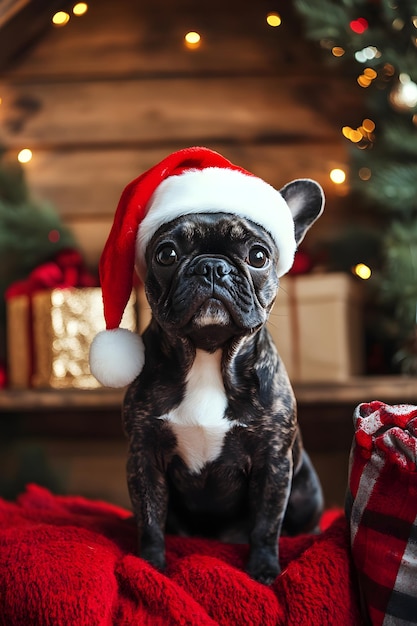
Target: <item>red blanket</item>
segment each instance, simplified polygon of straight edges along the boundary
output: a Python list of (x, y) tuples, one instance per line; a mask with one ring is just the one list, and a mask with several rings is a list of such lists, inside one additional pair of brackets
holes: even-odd
[(327, 512), (322, 518), (322, 534), (280, 539), (282, 572), (270, 588), (251, 580), (243, 570), (248, 552), (247, 545), (231, 545), (209, 540), (167, 537), (167, 570), (163, 575), (135, 555), (136, 533), (128, 512), (112, 505), (74, 497), (55, 496), (43, 488), (33, 485), (14, 503), (0, 501), (0, 623), (9, 626), (86, 626), (123, 625), (256, 626), (284, 625), (323, 626), (356, 626), (361, 623), (348, 545), (349, 539), (347, 524), (341, 511)]

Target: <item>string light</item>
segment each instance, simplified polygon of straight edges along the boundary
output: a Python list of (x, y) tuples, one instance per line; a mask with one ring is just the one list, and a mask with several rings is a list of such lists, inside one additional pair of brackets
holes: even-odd
[(52, 21), (55, 26), (63, 26), (67, 24), (68, 23), (70, 19), (70, 15), (67, 13), (63, 11), (58, 11), (60, 12), (55, 13), (52, 18)]
[(372, 271), (370, 267), (363, 263), (359, 263), (352, 268), (352, 272), (357, 276), (363, 280), (367, 280), (371, 277), (372, 273)]
[(372, 119), (367, 118), (365, 119), (364, 119), (362, 123), (362, 127), (366, 132), (371, 133), (375, 130), (375, 124)]
[(342, 129), (342, 134), (353, 143), (361, 145), (357, 146), (362, 149), (370, 146), (374, 142), (375, 138), (373, 132), (375, 129), (375, 124), (372, 119), (367, 118), (363, 120), (362, 125), (355, 129), (354, 129), (349, 126), (344, 126)]
[(32, 151), (30, 149), (26, 148), (21, 150), (18, 154), (17, 158), (19, 162), (23, 164), (27, 163), (32, 160), (33, 155)]
[(381, 57), (381, 52), (374, 46), (368, 46), (354, 53), (355, 59), (359, 62), (364, 63), (370, 60)]
[(334, 56), (337, 57), (342, 57), (345, 53), (345, 49), (339, 46), (334, 46), (331, 51)]
[(75, 5), (74, 6), (72, 10), (74, 15), (79, 16), (83, 15), (87, 12), (88, 8), (88, 7), (87, 3), (81, 2), (80, 2)]
[(201, 37), (199, 33), (195, 31), (190, 31), (185, 35), (184, 39), (186, 47), (190, 49), (194, 49), (199, 47), (201, 43)]
[(357, 34), (361, 34), (365, 32), (368, 28), (368, 23), (366, 19), (361, 17), (354, 20), (350, 21), (350, 26), (351, 30)]
[(358, 84), (362, 87), (367, 88), (365, 87), (369, 87), (373, 80), (375, 80), (378, 76), (376, 71), (372, 68), (366, 67), (363, 72), (357, 79)]
[(344, 183), (346, 179), (346, 173), (341, 169), (339, 168), (335, 168), (330, 171), (329, 176), (330, 178), (333, 183), (339, 185)]
[(356, 130), (352, 128), (349, 126), (344, 126), (342, 129), (342, 134), (353, 143), (357, 143), (362, 140), (363, 137), (361, 132), (357, 129)]
[(389, 95), (389, 100), (393, 108), (401, 112), (406, 112), (417, 107), (417, 84), (413, 82), (408, 74), (401, 73), (397, 82), (392, 89)]
[(281, 25), (282, 21), (282, 20), (279, 14), (275, 12), (271, 12), (267, 14), (266, 20), (269, 26), (273, 27), (277, 27)]

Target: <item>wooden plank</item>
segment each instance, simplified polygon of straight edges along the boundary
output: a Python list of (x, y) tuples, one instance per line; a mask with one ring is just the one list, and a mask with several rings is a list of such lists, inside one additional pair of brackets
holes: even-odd
[(70, 229), (74, 235), (79, 249), (82, 254), (85, 261), (88, 266), (94, 269), (98, 264), (99, 259), (112, 225), (112, 217), (108, 217), (101, 219), (85, 219), (79, 220), (73, 219), (69, 219), (64, 222)]
[[(72, 230), (88, 264), (92, 267), (96, 265), (110, 230), (115, 210), (123, 188), (131, 180), (166, 156), (170, 152), (169, 147), (145, 150), (69, 151), (35, 151), (33, 160), (25, 166), (26, 177), (31, 192), (35, 197), (51, 202), (67, 226)], [(339, 191), (330, 181), (328, 175), (331, 168), (345, 163), (345, 146), (342, 142), (315, 145), (293, 144), (257, 145), (246, 144), (238, 145), (209, 145), (231, 160), (259, 176), (277, 188), (297, 177), (306, 177), (316, 179), (325, 188), (327, 207), (325, 213), (308, 237), (307, 244), (332, 234), (355, 216), (354, 208), (345, 214), (338, 211), (339, 199), (335, 194)]]
[(0, 28), (9, 20), (29, 2), (29, 0), (0, 0)]
[(0, 72), (4, 72), (8, 68), (18, 59), (20, 54), (27, 50), (37, 39), (51, 27), (51, 18), (56, 10), (62, 10), (68, 3), (64, 0), (33, 0), (29, 2), (24, 0), (14, 2), (2, 0), (0, 7), (0, 21), (1, 35), (0, 58)]
[[(299, 16), (287, 15), (289, 10), (283, 7), (284, 23), (280, 29), (269, 28), (265, 19), (267, 11), (263, 4), (239, 0), (230, 0), (226, 3), (219, 0), (180, 0), (176, 2), (138, 2), (134, 0), (90, 0), (88, 12), (80, 18), (72, 17), (64, 28), (51, 29), (13, 69), (14, 76), (33, 76), (48, 78), (67, 76), (107, 76), (111, 74), (150, 74), (180, 72), (190, 74), (210, 72), (264, 72), (287, 73), (297, 66), (311, 69), (320, 57), (318, 48), (299, 36)], [(203, 42), (198, 49), (187, 50), (183, 42), (184, 34), (192, 29), (201, 32)]]
[(331, 141), (339, 138), (340, 130), (322, 110), (322, 100), (332, 99), (334, 107), (339, 102), (343, 81), (334, 81), (329, 85), (325, 78), (318, 82), (310, 76), (300, 81), (290, 77), (282, 80), (275, 78), (236, 78), (232, 80), (225, 78), (211, 78), (148, 80), (51, 84), (3, 84), (2, 89), (3, 140), (13, 149), (29, 145), (33, 148), (70, 148), (128, 147), (130, 143), (147, 147), (177, 143), (198, 143), (271, 141), (287, 143), (310, 141)]
[[(162, 159), (173, 150), (185, 147), (179, 143), (165, 148), (135, 149), (129, 148), (117, 150), (34, 150), (33, 159), (24, 166), (28, 185), (33, 195), (50, 201), (64, 218), (74, 219), (113, 216), (118, 200), (125, 185)], [(329, 172), (333, 167), (342, 165), (346, 160), (346, 147), (341, 134), (339, 142), (312, 144), (242, 144), (241, 145), (210, 143), (209, 147), (219, 152), (232, 161), (259, 176), (277, 188), (297, 177), (313, 178), (325, 187), (329, 187)]]
[[(299, 405), (333, 406), (354, 404), (376, 400), (388, 403), (404, 403), (417, 404), (417, 391), (414, 377), (400, 376), (387, 376), (385, 377), (357, 377), (349, 379), (342, 383), (337, 382), (325, 383), (297, 383), (293, 385), (296, 397)], [(34, 413), (56, 411), (86, 410), (99, 412), (103, 410), (109, 411), (118, 410), (121, 405), (124, 391), (119, 389), (107, 389), (102, 388), (94, 390), (9, 390), (1, 390), (0, 395), (0, 411), (5, 412), (27, 412)], [(337, 414), (333, 419), (337, 422)]]
[(34, 412), (65, 410), (70, 411), (75, 409), (84, 410), (100, 411), (104, 408), (110, 411), (120, 407), (123, 399), (124, 391), (119, 389), (108, 389), (101, 388), (92, 390), (34, 390), (30, 389), (24, 390), (0, 390), (0, 409), (5, 412), (19, 412), (23, 411)]

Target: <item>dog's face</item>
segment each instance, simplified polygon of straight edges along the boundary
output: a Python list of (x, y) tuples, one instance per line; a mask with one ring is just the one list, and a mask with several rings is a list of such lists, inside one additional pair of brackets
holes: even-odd
[(216, 349), (233, 336), (250, 334), (265, 323), (276, 296), (279, 282), (276, 272), (278, 251), (274, 242), (266, 230), (248, 220), (223, 213), (199, 213), (178, 218), (160, 227), (149, 244), (146, 253), (148, 271), (145, 286), (148, 299), (154, 316), (165, 332), (191, 338), (196, 348)]

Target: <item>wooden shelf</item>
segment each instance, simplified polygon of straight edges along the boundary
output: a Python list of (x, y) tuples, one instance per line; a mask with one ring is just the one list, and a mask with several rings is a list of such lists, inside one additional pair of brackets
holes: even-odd
[[(356, 377), (343, 382), (331, 382), (297, 383), (293, 385), (299, 407), (306, 405), (326, 406), (337, 405), (350, 405), (373, 400), (380, 400), (387, 403), (404, 403), (417, 404), (417, 378), (411, 377), (392, 376), (388, 377)], [(124, 390), (99, 388), (92, 390), (64, 389), (30, 390), (0, 390), (0, 412), (13, 412), (70, 411), (76, 409), (84, 411), (111, 411), (119, 409), (123, 400)]]
[[(66, 389), (62, 390), (4, 390), (0, 392), (0, 440), (7, 446), (9, 442), (32, 438), (86, 441), (120, 441), (123, 437), (121, 418), (121, 408), (124, 390), (100, 389), (91, 390)], [(348, 454), (353, 434), (353, 412), (358, 403), (378, 400), (391, 404), (405, 403), (417, 405), (417, 379), (408, 377), (360, 377), (337, 383), (298, 383), (293, 385), (298, 405), (298, 416), (305, 445), (311, 453), (342, 452)]]
[(68, 389), (40, 389), (4, 390), (0, 392), (0, 411), (11, 412), (32, 412), (64, 410), (69, 411), (76, 409), (85, 411), (104, 410), (114, 410), (120, 408), (124, 394), (124, 389), (109, 389), (99, 388), (92, 390)]
[(400, 403), (417, 404), (417, 377), (402, 376), (368, 377), (363, 376), (351, 378), (342, 382), (329, 382), (297, 383), (293, 385), (296, 397), (299, 404), (329, 405), (334, 404), (355, 404), (379, 400), (389, 404)]

